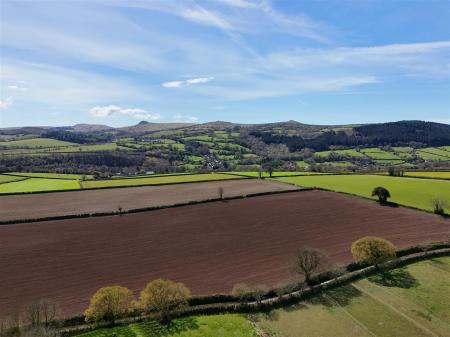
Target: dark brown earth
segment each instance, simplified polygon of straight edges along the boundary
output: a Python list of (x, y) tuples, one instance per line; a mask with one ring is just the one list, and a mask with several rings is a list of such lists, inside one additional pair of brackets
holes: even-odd
[(0, 221), (40, 218), (44, 217), (103, 212), (112, 212), (117, 211), (119, 206), (124, 210), (166, 205), (170, 205), (204, 200), (218, 197), (218, 188), (223, 187), (225, 197), (239, 196), (274, 191), (285, 191), (297, 189), (297, 187), (287, 184), (267, 180), (249, 179), (235, 180), (165, 185), (93, 190), (48, 193), (42, 194), (0, 196)]
[(58, 302), (66, 314), (80, 313), (87, 305), (89, 298), (99, 287), (116, 284), (124, 285), (137, 292), (151, 279), (162, 277), (184, 282), (196, 295), (230, 291), (234, 284), (242, 282), (252, 285), (261, 284), (271, 286), (292, 277), (290, 263), (296, 250), (303, 245), (324, 249), (336, 263), (350, 262), (351, 257), (349, 249), (352, 242), (365, 235), (374, 235), (387, 238), (399, 246), (404, 246), (447, 238), (450, 227), (449, 221), (434, 215), (405, 208), (383, 207), (372, 201), (336, 193), (320, 191), (304, 191), (221, 202), (208, 203), (127, 215), (30, 223), (0, 226), (0, 315), (4, 315), (40, 298), (46, 298)]

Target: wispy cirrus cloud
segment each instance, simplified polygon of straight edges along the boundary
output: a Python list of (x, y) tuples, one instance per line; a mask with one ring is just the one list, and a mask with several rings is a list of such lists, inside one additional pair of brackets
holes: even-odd
[(194, 78), (185, 80), (181, 80), (165, 82), (161, 85), (164, 87), (167, 88), (179, 88), (187, 86), (189, 86), (197, 84), (203, 84), (211, 81), (214, 80), (214, 77), (197, 77), (199, 78)]
[(27, 87), (16, 85), (9, 85), (8, 84), (7, 89), (16, 90), (23, 91), (27, 91), (28, 89)]
[(157, 113), (152, 113), (140, 108), (125, 108), (114, 105), (108, 105), (106, 106), (97, 106), (88, 110), (90, 114), (95, 117), (105, 117), (110, 116), (114, 114), (121, 114), (133, 117), (133, 118), (140, 119), (148, 121), (152, 121), (160, 119), (161, 115)]

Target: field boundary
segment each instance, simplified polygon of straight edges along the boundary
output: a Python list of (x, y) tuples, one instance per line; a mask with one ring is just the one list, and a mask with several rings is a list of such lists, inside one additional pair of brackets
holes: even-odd
[[(304, 287), (302, 285), (295, 290), (280, 296), (275, 296), (273, 289), (269, 294), (271, 294), (260, 301), (253, 301), (245, 303), (240, 303), (237, 299), (233, 302), (228, 302), (192, 305), (180, 311), (173, 312), (173, 317), (179, 317), (202, 314), (242, 313), (263, 312), (291, 305), (318, 295), (322, 294), (323, 291), (335, 288), (383, 271), (390, 270), (416, 262), (442, 256), (450, 256), (450, 245), (447, 244), (448, 248), (439, 248), (435, 250), (426, 251), (418, 253), (414, 253), (394, 259), (378, 265), (371, 265), (330, 278), (320, 283), (310, 286)], [(68, 319), (59, 321), (64, 326), (58, 331), (64, 336), (73, 336), (77, 334), (94, 330), (100, 328), (113, 326), (112, 322), (103, 322), (95, 324), (76, 324), (76, 322), (82, 322), (83, 316), (76, 316)], [(140, 315), (138, 316), (128, 317), (117, 320), (114, 325), (124, 325), (149, 319), (155, 317), (152, 315)], [(229, 295), (230, 298), (234, 296)]]
[[(192, 183), (203, 183), (210, 182), (225, 181), (247, 179), (253, 179), (250, 177), (240, 177), (242, 178), (228, 179), (213, 179), (197, 181), (189, 181), (181, 182), (165, 183), (147, 184), (137, 185), (115, 186), (110, 186), (87, 188), (74, 189), (56, 190), (37, 191), (27, 192), (20, 192), (0, 193), (0, 198), (3, 196), (17, 195), (40, 194), (46, 193), (65, 192), (76, 192), (88, 190), (114, 189), (121, 188), (129, 188), (151, 186), (155, 186), (174, 185)], [(48, 179), (46, 178), (36, 178), (39, 179)], [(119, 178), (114, 180), (120, 180)], [(72, 178), (68, 180), (73, 180)], [(102, 181), (101, 179), (97, 181)]]
[[(310, 191), (315, 190), (312, 188), (304, 188), (298, 187), (295, 189), (289, 190), (261, 192), (257, 193), (219, 198), (213, 198), (179, 203), (166, 205), (146, 207), (126, 210), (121, 212), (117, 211), (104, 212), (88, 213), (74, 214), (55, 216), (36, 218), (24, 219), (8, 220), (0, 221), (0, 226), (5, 225), (10, 225), (24, 223), (28, 223), (48, 221), (61, 220), (96, 217), (109, 216), (120, 216), (129, 214), (154, 211), (163, 209), (174, 208), (193, 205), (215, 202), (222, 201), (228, 201), (248, 198), (249, 197), (254, 197), (287, 193)], [(216, 182), (221, 180), (212, 180)], [(225, 181), (229, 181), (229, 179), (225, 179)]]
[[(11, 183), (18, 182), (25, 180), (27, 180), (31, 178), (32, 177), (27, 177), (21, 176), (24, 179), (12, 180), (13, 181), (0, 182), (0, 185)], [(14, 177), (19, 177), (19, 176), (15, 176), (14, 174)]]

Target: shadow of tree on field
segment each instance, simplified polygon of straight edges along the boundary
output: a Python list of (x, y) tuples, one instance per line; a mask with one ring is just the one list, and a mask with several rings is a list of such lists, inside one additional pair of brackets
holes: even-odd
[(296, 304), (291, 305), (287, 307), (284, 307), (283, 310), (289, 312), (304, 309), (308, 307), (304, 304), (300, 303), (296, 303)]
[(349, 284), (349, 285), (340, 286), (340, 287), (326, 291), (324, 294), (324, 300), (322, 304), (326, 306), (335, 306), (337, 305), (342, 306), (346, 306), (350, 304), (353, 298), (357, 297), (362, 296), (362, 292), (355, 288), (353, 285)]
[(391, 201), (387, 201), (383, 202), (379, 202), (379, 203), (381, 206), (385, 206), (390, 207), (397, 208), (400, 206), (396, 203)]
[(413, 287), (417, 287), (419, 284), (418, 280), (412, 276), (409, 272), (402, 268), (398, 269), (387, 271), (381, 272), (375, 275), (371, 276), (367, 278), (370, 282), (383, 286), (390, 287), (395, 287), (408, 289)]
[(166, 325), (163, 325), (158, 322), (153, 320), (138, 324), (134, 326), (133, 330), (139, 334), (143, 336), (162, 337), (167, 336), (171, 336), (185, 332), (189, 330), (195, 330), (199, 328), (199, 326), (195, 317), (184, 317), (175, 319)]

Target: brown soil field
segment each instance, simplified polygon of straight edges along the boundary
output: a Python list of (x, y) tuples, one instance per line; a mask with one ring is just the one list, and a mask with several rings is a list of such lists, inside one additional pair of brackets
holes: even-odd
[(365, 199), (324, 191), (303, 191), (194, 205), (127, 215), (29, 223), (0, 226), (0, 316), (10, 313), (39, 298), (46, 298), (59, 303), (65, 314), (79, 313), (87, 307), (89, 297), (101, 286), (118, 284), (129, 287), (136, 293), (151, 279), (163, 277), (183, 282), (196, 294), (207, 294), (230, 291), (234, 284), (243, 282), (252, 285), (263, 284), (270, 286), (292, 278), (290, 265), (296, 250), (305, 245), (325, 250), (334, 262), (342, 263), (351, 261), (350, 246), (353, 241), (365, 235), (373, 235), (385, 237), (401, 247), (429, 241), (446, 239), (450, 228), (449, 221), (437, 216), (405, 208), (386, 207)]
[(218, 187), (224, 187), (224, 197), (230, 197), (276, 191), (285, 191), (299, 189), (295, 186), (268, 180), (247, 179), (243, 180), (235, 180), (166, 185), (122, 188), (49, 193), (39, 194), (20, 195), (0, 196), (0, 221), (40, 218), (44, 217), (102, 212), (116, 212), (120, 205), (124, 211), (131, 209), (178, 204), (209, 199), (218, 197)]

